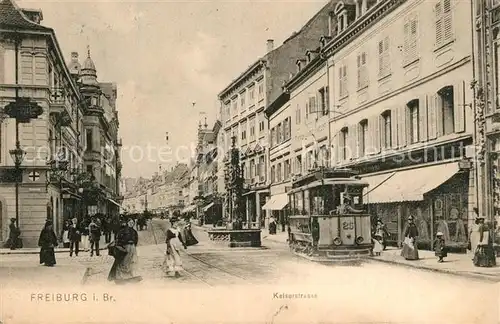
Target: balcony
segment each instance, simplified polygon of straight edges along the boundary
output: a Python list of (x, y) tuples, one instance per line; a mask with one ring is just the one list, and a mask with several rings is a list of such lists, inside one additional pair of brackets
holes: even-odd
[(66, 94), (66, 90), (62, 88), (53, 88), (50, 90), (49, 113), (56, 117), (58, 123), (62, 126), (67, 126), (71, 125), (73, 121), (71, 115), (72, 117), (72, 109), (71, 104), (67, 95)]

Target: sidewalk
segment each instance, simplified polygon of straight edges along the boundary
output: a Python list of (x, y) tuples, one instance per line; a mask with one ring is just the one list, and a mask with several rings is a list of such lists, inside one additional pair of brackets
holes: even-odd
[[(19, 254), (37, 254), (41, 251), (39, 247), (35, 248), (24, 248), (13, 250), (8, 249), (10, 248), (0, 248), (0, 255)], [(104, 234), (101, 238), (99, 245), (99, 250), (102, 251), (107, 249), (107, 243), (105, 243), (105, 239)], [(71, 249), (62, 247), (57, 247), (59, 248), (55, 248), (55, 253), (69, 253)], [(82, 246), (80, 241), (80, 251), (82, 251)], [(63, 246), (61, 242), (59, 246)], [(112, 237), (113, 239), (113, 234)]]
[(404, 266), (418, 269), (445, 273), (455, 275), (491, 281), (500, 282), (500, 266), (488, 268), (476, 267), (473, 264), (471, 254), (466, 254), (448, 253), (448, 256), (443, 263), (438, 263), (433, 251), (419, 250), (419, 255), (420, 259), (415, 261), (409, 261), (400, 256), (401, 250), (399, 249), (388, 247), (388, 250), (382, 252), (381, 256), (373, 257), (370, 260)]
[[(475, 267), (472, 262), (472, 254), (466, 254), (448, 253), (448, 256), (443, 263), (438, 263), (433, 251), (419, 250), (420, 259), (416, 261), (409, 261), (400, 256), (401, 250), (393, 247), (388, 247), (387, 250), (382, 252), (381, 256), (372, 257), (368, 260), (375, 262), (382, 262), (417, 269), (438, 272), (484, 280), (500, 282), (500, 263), (498, 267), (487, 268)], [(286, 232), (279, 232), (275, 235), (263, 234), (263, 240), (286, 244), (288, 236)]]

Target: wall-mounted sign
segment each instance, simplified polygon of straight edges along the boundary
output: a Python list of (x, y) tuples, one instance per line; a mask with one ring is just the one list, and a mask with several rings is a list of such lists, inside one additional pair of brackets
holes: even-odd
[(15, 102), (11, 102), (5, 106), (4, 111), (9, 117), (17, 119), (20, 123), (26, 123), (30, 121), (30, 119), (35, 119), (39, 117), (43, 112), (43, 108), (35, 102), (31, 101), (31, 99), (22, 97), (21, 98), (17, 98)]

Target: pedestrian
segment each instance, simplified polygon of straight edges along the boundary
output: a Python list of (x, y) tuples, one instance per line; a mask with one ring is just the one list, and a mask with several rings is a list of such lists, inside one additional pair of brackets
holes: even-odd
[(434, 246), (435, 256), (439, 257), (438, 258), (438, 262), (442, 264), (444, 258), (447, 257), (447, 249), (445, 243), (444, 234), (441, 232), (437, 232), (436, 237), (436, 238), (433, 244)]
[(408, 217), (408, 225), (406, 229), (404, 234), (405, 238), (403, 243), (403, 247), (401, 252), (401, 256), (403, 256), (407, 260), (419, 260), (419, 256), (418, 252), (416, 239), (418, 236), (418, 230), (414, 222), (413, 216)]
[(376, 233), (373, 237), (372, 239), (373, 241), (373, 252), (375, 256), (380, 256), (382, 251), (383, 251), (383, 238), (380, 233)]
[(276, 222), (273, 216), (270, 216), (269, 223), (269, 234), (272, 235), (276, 234), (276, 231), (277, 227)]
[(113, 224), (110, 216), (108, 214), (104, 220), (103, 224), (103, 228), (105, 237), (105, 243), (107, 244), (111, 242), (111, 237)]
[(99, 223), (96, 217), (93, 217), (89, 225), (89, 230), (90, 252), (90, 256), (92, 257), (94, 253), (94, 249), (96, 253), (96, 256), (99, 256), (99, 246), (101, 235), (101, 229), (99, 225)]
[(108, 281), (113, 281), (117, 284), (121, 284), (141, 281), (142, 277), (136, 275), (136, 269), (138, 258), (136, 247), (138, 243), (138, 234), (134, 227), (135, 223), (133, 219), (129, 219), (127, 223), (123, 222), (119, 231), (115, 242), (114, 243), (114, 253), (115, 260), (108, 276)]
[(11, 218), (11, 222), (9, 226), (9, 230), (8, 247), (12, 250), (14, 250), (18, 248), (22, 248), (22, 244), (20, 239), (20, 235), (21, 233), (17, 225), (17, 221), (16, 218)]
[(56, 264), (55, 253), (54, 248), (57, 247), (58, 243), (57, 237), (53, 229), (53, 224), (51, 220), (47, 220), (44, 227), (41, 232), (39, 238), (38, 245), (41, 249), (40, 250), (40, 264), (45, 264), (43, 265), (51, 267)]
[(386, 250), (387, 242), (386, 242), (388, 235), (389, 237), (388, 232), (386, 226), (382, 221), (380, 218), (378, 218), (376, 223), (376, 227), (374, 235), (378, 235), (381, 237), (382, 247), (383, 245), (383, 250)]
[(485, 224), (485, 220), (483, 216), (478, 216), (478, 221), (479, 225), (477, 230), (479, 238), (477, 246), (474, 255), (473, 264), (478, 267), (492, 267), (496, 265), (496, 257), (493, 244), (493, 231), (492, 224)]
[(190, 246), (195, 245), (199, 243), (197, 239), (195, 237), (192, 232), (191, 225), (191, 223), (188, 223), (184, 226), (183, 227), (181, 232), (182, 240), (186, 246)]
[(89, 250), (89, 227), (90, 221), (88, 216), (83, 219), (83, 220), (80, 224), (81, 241), (82, 245), (82, 250), (86, 252), (90, 251)]
[(180, 272), (182, 269), (182, 262), (179, 251), (180, 251), (180, 246), (183, 246), (185, 250), (187, 248), (186, 244), (182, 241), (182, 237), (179, 232), (178, 227), (178, 218), (174, 216), (170, 219), (171, 226), (166, 233), (166, 244), (167, 246), (165, 254), (165, 259), (166, 273), (173, 273), (176, 278), (180, 277)]
[(68, 232), (68, 237), (70, 241), (70, 258), (73, 254), (74, 251), (77, 257), (78, 256), (79, 250), (79, 246), (81, 239), (80, 226), (79, 226), (77, 218), (73, 218), (69, 227)]
[(469, 252), (472, 254), (471, 259), (474, 260), (475, 254), (479, 241), (480, 234), (479, 229), (481, 221), (480, 220), (478, 209), (479, 208), (475, 207), (473, 209), (476, 217), (474, 223), (470, 228), (469, 232), (468, 247)]
[(68, 248), (70, 247), (69, 232), (69, 228), (71, 224), (71, 221), (69, 220), (65, 220), (63, 224), (62, 235), (63, 248)]

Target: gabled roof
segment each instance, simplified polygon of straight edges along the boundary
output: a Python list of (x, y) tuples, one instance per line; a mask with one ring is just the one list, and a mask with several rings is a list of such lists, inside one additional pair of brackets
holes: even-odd
[(0, 0), (0, 28), (11, 29), (15, 30), (17, 29), (26, 30), (43, 31), (47, 32), (52, 31), (52, 29), (38, 24), (33, 22), (29, 20), (19, 7), (11, 0)]

